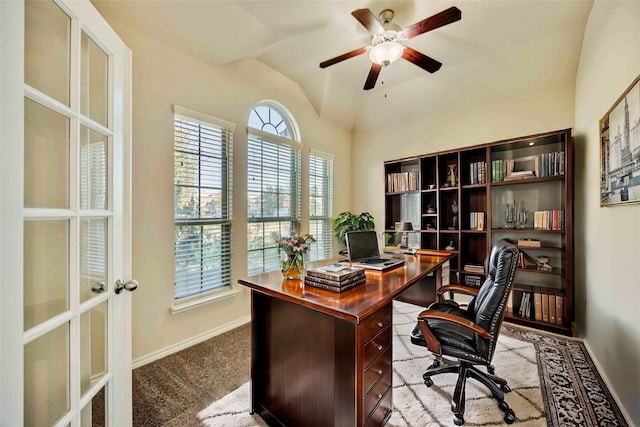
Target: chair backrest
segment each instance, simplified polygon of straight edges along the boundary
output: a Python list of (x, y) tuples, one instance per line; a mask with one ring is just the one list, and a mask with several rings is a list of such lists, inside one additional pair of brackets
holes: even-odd
[(511, 290), (516, 269), (519, 251), (516, 246), (505, 240), (501, 240), (494, 243), (491, 252), (486, 280), (481, 287), (477, 295), (469, 302), (467, 310), (475, 319), (475, 323), (489, 332), (491, 337), (488, 341), (478, 336), (476, 340), (476, 346), (478, 353), (490, 360), (496, 343), (508, 297)]

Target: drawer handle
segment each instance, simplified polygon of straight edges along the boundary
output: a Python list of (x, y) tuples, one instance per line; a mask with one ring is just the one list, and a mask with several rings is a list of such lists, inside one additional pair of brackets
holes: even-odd
[(378, 370), (377, 372), (380, 376), (381, 374), (382, 376), (383, 372), (382, 370)]
[(377, 325), (378, 327), (382, 328), (383, 327), (383, 323), (382, 322), (378, 322)]
[(383, 348), (383, 346), (378, 344), (377, 347), (377, 348), (380, 352)]
[(382, 394), (378, 393), (380, 394), (377, 394), (377, 398), (378, 400), (382, 398)]

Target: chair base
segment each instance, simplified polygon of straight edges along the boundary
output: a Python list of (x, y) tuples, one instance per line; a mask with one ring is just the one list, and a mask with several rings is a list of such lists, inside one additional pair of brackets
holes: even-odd
[(504, 393), (511, 391), (507, 381), (497, 376), (493, 375), (494, 367), (488, 365), (487, 370), (492, 373), (486, 373), (481, 371), (471, 363), (466, 361), (451, 362), (447, 359), (441, 358), (437, 358), (423, 375), (424, 383), (429, 387), (433, 386), (432, 376), (443, 373), (458, 373), (458, 378), (451, 404), (453, 415), (453, 421), (455, 425), (461, 425), (464, 423), (465, 401), (465, 388), (467, 378), (473, 378), (487, 387), (490, 391), (492, 395), (498, 402), (498, 407), (505, 413), (504, 420), (507, 424), (512, 424), (515, 420), (515, 413), (504, 400)]

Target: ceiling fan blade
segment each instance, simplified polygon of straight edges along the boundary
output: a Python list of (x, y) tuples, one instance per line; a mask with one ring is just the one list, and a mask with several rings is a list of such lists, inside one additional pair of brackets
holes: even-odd
[(431, 73), (432, 73), (440, 69), (443, 64), (407, 46), (406, 45), (403, 51), (402, 58)]
[(320, 68), (325, 68), (332, 65), (350, 58), (357, 56), (366, 52), (368, 48), (363, 47), (346, 53), (331, 59), (324, 61), (320, 63)]
[(376, 86), (375, 85), (377, 80), (377, 79), (382, 67), (382, 65), (374, 63), (372, 65), (363, 89), (365, 90), (369, 90)]
[(418, 22), (403, 29), (405, 36), (409, 39), (424, 33), (451, 23), (461, 19), (461, 12), (457, 7), (452, 7), (437, 14)]
[(352, 15), (367, 29), (370, 34), (374, 36), (385, 32), (385, 29), (372, 12), (368, 9), (357, 9), (352, 12)]

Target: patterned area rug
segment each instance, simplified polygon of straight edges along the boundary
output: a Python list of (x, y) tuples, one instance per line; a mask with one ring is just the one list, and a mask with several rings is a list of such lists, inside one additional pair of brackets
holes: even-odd
[[(497, 375), (507, 379), (512, 391), (506, 395), (505, 400), (515, 412), (516, 418), (515, 426), (627, 426), (622, 415), (596, 370), (581, 341), (528, 330), (505, 324), (500, 337), (493, 360)], [(394, 365), (393, 390), (394, 410), (387, 426), (398, 427), (448, 426), (453, 425), (450, 403), (457, 378), (456, 374), (442, 374), (433, 378), (435, 384), (429, 388), (424, 385), (421, 375), (434, 358), (425, 348), (410, 344), (409, 336), (420, 308), (409, 304), (394, 302), (393, 339), (393, 355)], [(258, 415), (249, 415), (249, 384), (247, 383), (197, 414), (201, 424), (208, 427), (223, 426), (254, 427), (267, 425)], [(504, 425), (504, 414), (486, 389), (474, 380), (467, 380), (465, 426)]]

